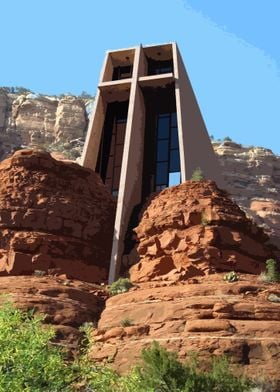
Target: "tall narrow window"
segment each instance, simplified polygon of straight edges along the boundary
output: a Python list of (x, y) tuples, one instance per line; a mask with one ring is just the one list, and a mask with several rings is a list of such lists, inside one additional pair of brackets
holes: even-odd
[(128, 101), (124, 102), (118, 102), (109, 104), (107, 110), (105, 123), (104, 125), (102, 143), (98, 160), (98, 170), (106, 186), (113, 196), (117, 196), (118, 194), (121, 170), (123, 152), (127, 117)]
[(156, 146), (157, 146), (156, 159), (155, 188), (155, 190), (161, 190), (169, 186), (176, 185), (181, 182), (179, 151), (178, 134), (176, 113), (168, 113), (166, 114), (158, 114), (157, 119)]

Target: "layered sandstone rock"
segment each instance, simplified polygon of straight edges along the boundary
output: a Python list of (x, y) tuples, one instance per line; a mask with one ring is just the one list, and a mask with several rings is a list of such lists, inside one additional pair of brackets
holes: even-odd
[(78, 328), (86, 322), (91, 323), (96, 323), (104, 306), (105, 300), (107, 296), (104, 290), (95, 285), (75, 280), (70, 280), (65, 277), (39, 276), (11, 276), (0, 278), (0, 306), (8, 299), (18, 308), (25, 311), (32, 309), (36, 312), (45, 316), (44, 322), (52, 325), (56, 331), (56, 338), (61, 344), (66, 345), (67, 351), (75, 350), (79, 348), (79, 343), (81, 339), (81, 333)]
[(15, 153), (12, 157), (0, 163), (0, 275), (20, 275), (31, 274), (36, 270), (41, 270), (56, 273), (91, 282), (106, 281), (111, 248), (115, 207), (114, 202), (97, 174), (76, 164), (58, 161), (54, 159), (47, 153), (29, 150), (23, 150)]
[(262, 226), (269, 235), (272, 241), (280, 248), (280, 203), (279, 199), (280, 187), (280, 156), (274, 155), (271, 150), (259, 147), (245, 147), (239, 144), (231, 142), (226, 142), (220, 143), (216, 142), (212, 144), (218, 157), (224, 178), (225, 188), (239, 205), (245, 210), (248, 215), (252, 217), (257, 224)]
[(87, 100), (70, 96), (59, 98), (33, 94), (22, 95), (0, 93), (0, 159), (4, 159), (13, 149), (22, 146), (43, 146), (47, 148), (51, 143), (62, 144), (80, 138), (84, 139), (88, 121), (88, 115), (86, 110)]
[[(241, 275), (239, 281), (234, 283), (224, 283), (222, 273), (208, 276), (190, 280), (186, 283), (175, 284), (170, 282), (162, 283), (142, 283), (127, 293), (114, 296), (107, 300), (105, 309), (102, 313), (97, 329), (93, 333), (94, 343), (91, 348), (90, 356), (95, 361), (105, 361), (110, 360), (114, 368), (121, 372), (126, 372), (138, 359), (142, 349), (147, 347), (155, 340), (168, 349), (177, 352), (181, 360), (185, 360), (188, 353), (195, 352), (203, 359), (209, 360), (210, 355), (225, 355), (230, 356), (233, 368), (237, 371), (244, 372), (252, 378), (274, 380), (277, 384), (274, 390), (278, 392), (280, 385), (279, 370), (280, 362), (280, 331), (279, 327), (280, 319), (280, 284), (266, 285), (257, 280), (256, 276), (248, 275)], [(128, 320), (130, 325), (124, 326), (123, 320)], [(236, 369), (237, 364), (241, 369)]]
[(137, 250), (141, 260), (131, 268), (130, 273), (131, 280), (135, 282), (141, 282), (158, 279), (180, 280), (221, 271), (228, 271), (233, 270), (258, 274), (265, 268), (265, 262), (268, 258), (273, 257), (273, 248), (267, 244), (268, 238), (261, 229), (257, 227), (233, 201), (211, 181), (188, 181), (180, 185), (165, 189), (148, 203), (138, 226), (135, 230), (139, 243)]

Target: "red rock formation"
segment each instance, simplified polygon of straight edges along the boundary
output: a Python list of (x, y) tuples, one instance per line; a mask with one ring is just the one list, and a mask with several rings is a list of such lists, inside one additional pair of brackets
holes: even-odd
[(105, 188), (97, 174), (74, 163), (56, 161), (48, 153), (28, 150), (23, 150), (15, 153), (12, 158), (6, 159), (0, 165), (0, 275), (19, 275), (32, 274), (36, 269), (61, 274), (65, 274), (69, 277), (91, 282), (98, 282), (106, 280), (110, 255), (115, 208), (113, 200)]
[[(52, 324), (57, 333), (56, 339), (61, 343), (65, 341), (68, 350), (78, 349), (78, 345), (81, 335), (79, 328), (84, 322), (96, 322), (98, 319), (103, 308), (106, 297), (106, 293), (96, 285), (75, 280), (69, 280), (64, 277), (38, 276), (11, 276), (0, 278), (0, 294), (8, 294), (9, 301), (14, 302), (16, 307), (22, 310), (28, 310), (33, 309), (38, 313), (45, 315), (44, 323)], [(7, 300), (7, 296), (0, 296), (0, 305)]]
[[(255, 276), (242, 274), (239, 281), (232, 283), (223, 282), (223, 273), (201, 277), (180, 283), (168, 282), (155, 282), (143, 283), (126, 293), (112, 297), (106, 301), (106, 307), (101, 316), (97, 329), (93, 332), (94, 342), (91, 348), (90, 357), (96, 361), (110, 360), (114, 368), (121, 372), (127, 371), (138, 360), (141, 350), (147, 347), (155, 340), (168, 349), (177, 352), (180, 359), (184, 360), (190, 351), (197, 352), (200, 358), (208, 360), (210, 355), (229, 355), (234, 366), (242, 365), (241, 369), (251, 377), (259, 379), (264, 378), (277, 380), (280, 388), (279, 370), (280, 362), (280, 284), (268, 285), (262, 283)], [(126, 319), (130, 320), (131, 326), (123, 327), (121, 322)]]
[(226, 271), (233, 270), (258, 274), (265, 268), (265, 262), (268, 258), (273, 257), (272, 248), (266, 244), (268, 239), (267, 235), (247, 218), (245, 214), (228, 196), (226, 192), (218, 189), (213, 181), (188, 181), (180, 185), (165, 189), (148, 203), (138, 226), (135, 230), (139, 241), (138, 250), (140, 261), (130, 269), (131, 280), (135, 282), (142, 282), (161, 279), (174, 280), (186, 279), (219, 271)]

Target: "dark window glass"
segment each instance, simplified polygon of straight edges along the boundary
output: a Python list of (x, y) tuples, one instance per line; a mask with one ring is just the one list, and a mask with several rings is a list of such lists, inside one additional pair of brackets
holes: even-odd
[(118, 189), (119, 185), (121, 171), (121, 167), (119, 166), (117, 167), (115, 167), (114, 170), (113, 187), (113, 189)]
[(110, 150), (110, 155), (114, 155), (115, 147), (115, 135), (112, 135)]
[(156, 185), (161, 185), (168, 184), (168, 163), (166, 162), (159, 162), (161, 163), (157, 163), (156, 180)]
[(170, 144), (171, 149), (179, 148), (178, 137), (178, 132), (177, 128), (171, 128), (171, 146)]
[(180, 165), (179, 154), (179, 150), (177, 149), (175, 150), (171, 150), (170, 153), (170, 172), (176, 172), (180, 171)]
[(161, 67), (157, 68), (156, 73), (159, 74), (169, 73), (172, 72), (172, 67), (171, 65), (169, 66)]
[(116, 143), (119, 144), (123, 144), (124, 142), (125, 132), (126, 126), (126, 122), (120, 123), (119, 121), (117, 124), (117, 136)]
[(175, 112), (171, 114), (171, 126), (173, 127), (177, 127), (177, 116)]
[(168, 161), (168, 150), (169, 145), (168, 140), (159, 140), (157, 144), (157, 161)]
[(160, 139), (165, 139), (169, 138), (169, 117), (159, 117), (158, 120), (158, 133), (157, 138)]
[(156, 187), (156, 191), (160, 191), (166, 188), (168, 186), (164, 185), (157, 185)]
[(150, 58), (148, 58), (148, 75), (151, 75), (160, 74), (173, 72), (173, 61), (171, 60), (161, 60), (163, 61), (158, 60), (154, 60)]
[(112, 80), (118, 80), (128, 78), (130, 78), (132, 74), (132, 66), (120, 66), (118, 67), (114, 67), (113, 73)]
[(111, 178), (113, 174), (113, 165), (114, 163), (113, 156), (110, 156), (108, 162), (107, 168), (107, 172), (106, 177)]
[(115, 148), (115, 154), (114, 159), (115, 157), (115, 163), (114, 161), (115, 166), (120, 166), (122, 161), (123, 147), (123, 145), (116, 145)]

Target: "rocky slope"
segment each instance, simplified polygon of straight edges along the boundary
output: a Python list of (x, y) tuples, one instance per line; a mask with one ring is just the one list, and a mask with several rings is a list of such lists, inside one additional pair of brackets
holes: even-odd
[(279, 391), (280, 385), (279, 373), (280, 359), (280, 284), (268, 286), (258, 281), (255, 275), (241, 275), (240, 281), (232, 283), (224, 283), (222, 274), (215, 274), (205, 277), (201, 277), (185, 283), (159, 282), (142, 283), (127, 293), (115, 296), (107, 300), (105, 309), (102, 313), (97, 329), (93, 333), (94, 343), (91, 349), (90, 357), (96, 361), (109, 361), (119, 372), (125, 372), (136, 362), (139, 357), (141, 350), (149, 345), (155, 340), (168, 349), (176, 351), (182, 360), (186, 359), (188, 351), (196, 351), (201, 358), (208, 359), (210, 355), (230, 355), (233, 367), (256, 379), (274, 380), (277, 385), (269, 391)]
[(36, 270), (42, 270), (50, 273), (65, 274), (69, 277), (92, 282), (106, 281), (111, 250), (115, 205), (113, 200), (97, 174), (74, 163), (54, 160), (48, 153), (29, 150), (20, 150), (0, 164), (0, 275), (22, 275), (31, 274)]
[(273, 249), (267, 244), (268, 238), (252, 221), (248, 219), (243, 211), (228, 197), (227, 193), (218, 189), (215, 183), (211, 181), (188, 181), (180, 185), (163, 190), (159, 195), (153, 197), (143, 208), (143, 213), (139, 225), (135, 230), (139, 243), (137, 249), (140, 260), (130, 271), (132, 281), (137, 282), (149, 281), (155, 279), (182, 280), (219, 271), (234, 270), (258, 274), (265, 269), (264, 262), (269, 258), (274, 257)]
[(0, 278), (0, 293), (4, 296), (0, 296), (0, 305), (6, 301), (8, 296), (8, 300), (14, 302), (18, 308), (26, 311), (32, 309), (37, 313), (45, 315), (44, 323), (52, 324), (56, 332), (56, 341), (65, 348), (68, 353), (74, 353), (79, 349), (81, 341), (82, 334), (78, 329), (85, 323), (96, 323), (104, 306), (107, 295), (103, 289), (95, 285), (81, 281), (69, 279), (64, 275), (58, 277), (50, 276), (41, 276), (35, 276), (9, 276)]
[[(93, 333), (94, 343), (89, 354), (94, 361), (110, 361), (119, 372), (126, 372), (138, 359), (142, 349), (147, 347), (155, 339), (166, 348), (177, 352), (182, 360), (186, 359), (188, 352), (194, 351), (205, 360), (211, 355), (230, 355), (234, 369), (239, 365), (250, 377), (272, 379), (277, 383), (276, 390), (280, 387), (278, 369), (280, 362), (280, 284), (266, 285), (259, 276), (260, 272), (265, 269), (264, 261), (268, 258), (276, 256), (277, 250), (268, 243), (268, 238), (223, 191), (219, 190), (213, 181), (189, 181), (177, 186), (166, 189), (150, 199), (144, 208), (139, 225), (135, 230), (139, 244), (137, 249), (140, 257), (140, 261), (130, 269), (130, 278), (135, 285), (131, 291), (108, 299), (97, 328)], [(233, 283), (225, 283), (223, 271), (236, 271), (239, 279)]]
[[(180, 358), (184, 359), (189, 351), (197, 351), (202, 358), (209, 358), (210, 353), (231, 355), (234, 366), (239, 364), (251, 376), (259, 378), (265, 376), (279, 382), (278, 368), (280, 364), (280, 337), (279, 332), (280, 284), (267, 285), (257, 279), (259, 272), (264, 269), (264, 261), (276, 251), (267, 241), (267, 237), (212, 181), (198, 182), (191, 181), (163, 191), (149, 202), (136, 231), (139, 242), (140, 262), (131, 268), (131, 278), (137, 285), (129, 292), (106, 300), (106, 294), (100, 287), (88, 282), (104, 282), (108, 274), (115, 206), (97, 174), (72, 162), (57, 161), (47, 153), (22, 149), (0, 164), (0, 293), (9, 293), (17, 306), (26, 309), (34, 308), (47, 315), (46, 321), (54, 325), (58, 333), (59, 344), (65, 344), (68, 351), (75, 350), (81, 336), (78, 328), (82, 323), (99, 321), (93, 335), (95, 341), (89, 356), (96, 361), (108, 360), (118, 371), (126, 371), (136, 360), (142, 349), (156, 339), (164, 346), (179, 353)], [(219, 271), (233, 270), (252, 273), (252, 275), (242, 274), (238, 282), (226, 283)]]

